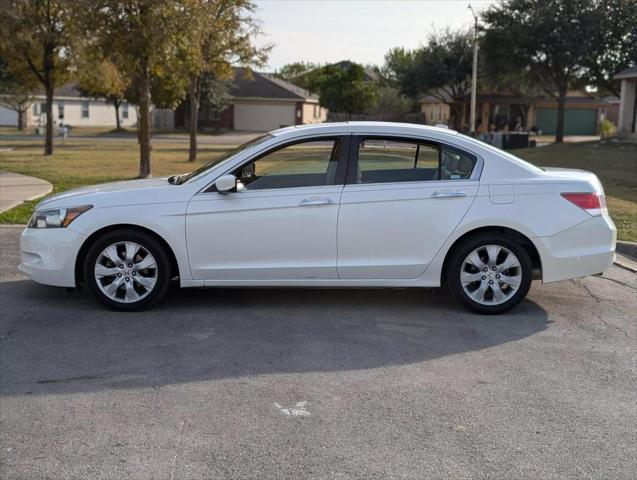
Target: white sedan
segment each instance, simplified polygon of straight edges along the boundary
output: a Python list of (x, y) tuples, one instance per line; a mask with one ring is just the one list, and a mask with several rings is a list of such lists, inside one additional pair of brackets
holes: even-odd
[(173, 177), (112, 183), (68, 191), (40, 202), (21, 238), (22, 271), (39, 283), (64, 287), (86, 286), (107, 306), (121, 310), (141, 309), (156, 303), (164, 296), (173, 277), (184, 287), (438, 287), (444, 284), (469, 307), (481, 313), (498, 313), (510, 309), (525, 297), (533, 279), (553, 282), (605, 272), (615, 259), (616, 228), (607, 212), (602, 186), (595, 175), (586, 171), (537, 168), (507, 153), (448, 129), (407, 124), (352, 122), (283, 128), (262, 136), (191, 173)]

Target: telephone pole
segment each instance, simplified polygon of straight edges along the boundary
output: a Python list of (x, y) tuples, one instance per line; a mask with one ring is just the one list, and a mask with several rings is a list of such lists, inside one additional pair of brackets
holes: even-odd
[(470, 119), (470, 124), (469, 128), (471, 134), (475, 134), (476, 126), (476, 107), (477, 85), (478, 52), (478, 17), (470, 4), (468, 6), (474, 18), (474, 35), (473, 58), (472, 77), (471, 96)]

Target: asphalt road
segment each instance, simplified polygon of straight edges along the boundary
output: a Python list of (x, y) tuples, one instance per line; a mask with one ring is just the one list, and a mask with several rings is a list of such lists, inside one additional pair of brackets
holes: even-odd
[(100, 307), (87, 293), (39, 286), (16, 273), (18, 229), (1, 228), (0, 319), (0, 477), (4, 479), (400, 479), (446, 478), (535, 479), (633, 479), (637, 470), (636, 274), (615, 266), (607, 276), (533, 287), (527, 300), (510, 314), (494, 317), (471, 315), (439, 290), (176, 290), (154, 311), (131, 314), (114, 313)]

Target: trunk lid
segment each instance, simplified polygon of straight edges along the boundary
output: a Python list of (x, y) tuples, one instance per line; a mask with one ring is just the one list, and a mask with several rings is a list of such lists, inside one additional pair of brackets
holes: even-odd
[(545, 176), (555, 180), (561, 180), (579, 182), (582, 184), (588, 184), (591, 189), (586, 191), (596, 192), (602, 194), (604, 193), (602, 184), (598, 178), (594, 173), (588, 171), (577, 169), (571, 169), (551, 167), (542, 167), (544, 175)]

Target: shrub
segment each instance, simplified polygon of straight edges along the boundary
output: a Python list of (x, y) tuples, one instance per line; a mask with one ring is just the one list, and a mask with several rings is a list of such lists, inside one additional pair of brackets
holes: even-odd
[(611, 121), (607, 119), (603, 119), (601, 123), (601, 127), (600, 132), (602, 140), (607, 140), (615, 136), (616, 131), (616, 127)]

